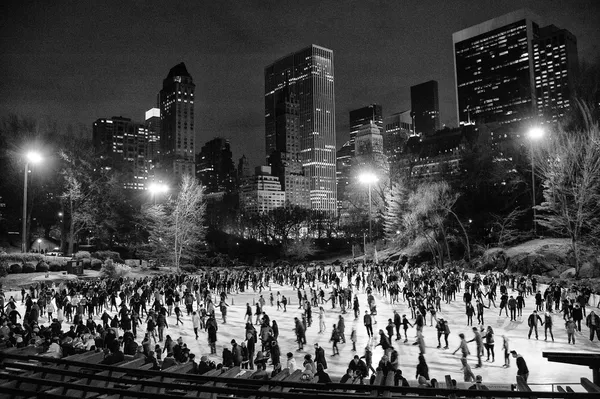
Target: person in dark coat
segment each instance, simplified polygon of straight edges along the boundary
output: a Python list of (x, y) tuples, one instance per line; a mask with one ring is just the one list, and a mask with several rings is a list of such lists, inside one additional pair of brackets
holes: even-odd
[(325, 354), (325, 351), (317, 342), (314, 346), (315, 350), (315, 361), (318, 365), (320, 363), (322, 364), (325, 371), (328, 367)]
[(516, 359), (516, 363), (518, 371), (517, 372), (517, 376), (519, 376), (523, 378), (524, 382), (528, 382), (527, 381), (529, 375), (529, 371), (526, 363), (523, 357), (513, 350), (514, 351), (511, 351), (512, 356)]
[(316, 375), (318, 379), (317, 383), (331, 383), (332, 381), (329, 375), (324, 371), (324, 367), (321, 363), (317, 363), (317, 371)]
[(418, 364), (416, 370), (416, 377), (414, 377), (418, 379), (421, 376), (425, 378), (427, 380), (429, 380), (428, 366), (423, 355), (419, 355), (418, 360)]

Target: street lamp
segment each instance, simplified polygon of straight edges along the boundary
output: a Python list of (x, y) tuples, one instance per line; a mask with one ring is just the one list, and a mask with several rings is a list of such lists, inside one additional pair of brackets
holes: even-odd
[(23, 212), (22, 221), (22, 247), (21, 249), (24, 254), (27, 250), (27, 195), (29, 164), (36, 164), (41, 163), (43, 159), (40, 153), (30, 151), (25, 156), (24, 184)]
[(544, 130), (539, 127), (534, 127), (529, 130), (528, 135), (530, 144), (531, 158), (531, 165), (532, 187), (532, 198), (533, 220), (533, 229), (534, 237), (537, 236), (537, 230), (536, 211), (535, 207), (536, 205), (535, 182), (535, 172), (534, 153), (534, 149), (533, 145), (534, 141), (540, 140), (545, 134)]
[(42, 239), (40, 238), (37, 239), (38, 247), (38, 253), (41, 253), (41, 245)]
[(169, 191), (169, 187), (165, 184), (161, 183), (151, 183), (148, 188), (154, 199), (154, 203), (156, 206), (156, 196), (161, 193), (165, 193)]
[(368, 191), (369, 213), (369, 242), (372, 243), (372, 199), (371, 190), (372, 184), (377, 182), (379, 179), (374, 173), (370, 172), (364, 172), (359, 175), (358, 178), (361, 183), (368, 185)]

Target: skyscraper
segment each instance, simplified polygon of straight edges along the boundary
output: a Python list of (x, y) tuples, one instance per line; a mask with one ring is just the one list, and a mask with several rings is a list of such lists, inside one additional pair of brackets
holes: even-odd
[(160, 157), (160, 108), (152, 108), (145, 112), (145, 126), (148, 131), (148, 142), (146, 154), (149, 172), (149, 179), (154, 180), (160, 179), (160, 176), (156, 175), (157, 170), (156, 168), (159, 163)]
[(440, 129), (439, 107), (438, 88), (438, 81), (432, 80), (411, 87), (411, 106), (414, 117), (414, 127), (417, 134), (431, 134)]
[(206, 193), (214, 193), (221, 192), (228, 193), (235, 190), (236, 172), (232, 158), (232, 154), (229, 141), (223, 138), (214, 138), (206, 143), (201, 150), (196, 156), (196, 176), (200, 183), (205, 187)]
[(384, 120), (385, 130), (383, 137), (383, 145), (384, 153), (388, 158), (390, 170), (390, 178), (395, 179), (399, 176), (400, 166), (404, 149), (409, 137), (413, 134), (413, 128), (411, 114), (411, 110), (408, 110), (399, 112), (386, 117)]
[(337, 212), (336, 199), (336, 153), (335, 111), (333, 54), (331, 50), (315, 45), (311, 45), (276, 61), (265, 68), (265, 131), (266, 153), (268, 158), (274, 151), (281, 151), (283, 138), (290, 130), (278, 128), (278, 108), (287, 98), (298, 104), (298, 133), (300, 145), (300, 160), (306, 176), (309, 180), (310, 204), (311, 209), (327, 211), (333, 213)]
[(148, 131), (143, 124), (133, 122), (130, 118), (120, 117), (102, 118), (95, 121), (93, 125), (93, 144), (95, 152), (99, 155), (102, 160), (103, 167), (115, 169), (124, 175), (124, 188), (144, 190), (148, 179), (148, 160), (146, 155), (148, 146)]
[(567, 30), (558, 28), (554, 24), (540, 29), (538, 38), (533, 42), (535, 86), (538, 116), (541, 123), (555, 123), (563, 116), (570, 105), (571, 95), (571, 90), (578, 65), (577, 41), (574, 35)]
[(184, 174), (195, 175), (195, 167), (194, 99), (195, 84), (184, 63), (181, 63), (171, 68), (167, 77), (163, 81), (163, 87), (159, 94), (160, 116), (161, 120), (160, 129), (161, 151), (161, 168), (168, 174), (178, 179)]
[(457, 91), (458, 119), (460, 124), (497, 122), (508, 123), (523, 121), (535, 117), (535, 94), (532, 41), (538, 36), (538, 24), (539, 18), (528, 10), (522, 9), (490, 20), (457, 32), (453, 34), (455, 61), (455, 80)]
[(350, 146), (351, 156), (355, 156), (355, 140), (358, 132), (364, 125), (368, 125), (372, 122), (383, 132), (383, 121), (382, 106), (374, 103), (367, 106), (354, 110), (350, 111), (349, 116)]

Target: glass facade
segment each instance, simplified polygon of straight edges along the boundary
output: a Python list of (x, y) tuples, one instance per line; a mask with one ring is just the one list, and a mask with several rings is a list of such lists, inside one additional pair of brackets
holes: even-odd
[(527, 10), (520, 10), (453, 34), (455, 57), (455, 75), (457, 91), (458, 119), (460, 124), (481, 123), (510, 123), (529, 119), (535, 116), (535, 98), (534, 94), (532, 41), (538, 35), (538, 27)]
[(537, 108), (540, 123), (556, 123), (563, 116), (570, 105), (571, 95), (570, 91), (576, 71), (578, 59), (576, 38), (568, 31), (552, 25), (540, 29), (539, 38), (533, 42), (536, 98)]
[(336, 165), (335, 106), (334, 87), (333, 54), (331, 50), (316, 45), (312, 45), (306, 48), (282, 58), (265, 68), (265, 140), (267, 157), (277, 149), (278, 134), (286, 134), (277, 131), (277, 106), (284, 91), (289, 91), (298, 103), (298, 132), (300, 139), (300, 157), (304, 171), (309, 180), (311, 209), (320, 210), (336, 213)]
[(163, 80), (163, 88), (159, 94), (160, 115), (161, 121), (160, 127), (161, 143), (161, 166), (167, 175), (174, 174), (175, 178), (185, 174), (195, 175), (195, 144), (194, 121), (194, 94), (195, 86), (192, 78), (186, 68), (184, 63), (180, 63), (171, 69), (166, 79)]

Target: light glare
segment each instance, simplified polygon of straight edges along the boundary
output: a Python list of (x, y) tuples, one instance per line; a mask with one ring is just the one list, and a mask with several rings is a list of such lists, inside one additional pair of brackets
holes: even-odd
[(374, 173), (368, 172), (364, 172), (358, 176), (358, 178), (361, 183), (368, 184), (376, 183), (379, 179), (378, 178)]
[(38, 152), (31, 151), (26, 154), (27, 161), (30, 163), (36, 164), (42, 162), (43, 158), (42, 158), (41, 154), (37, 153)]

